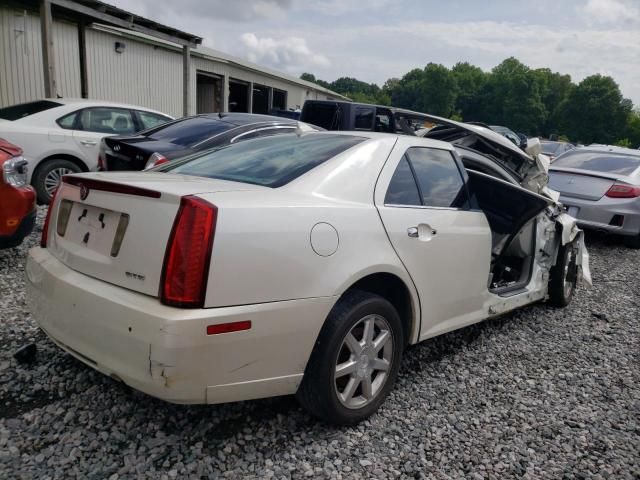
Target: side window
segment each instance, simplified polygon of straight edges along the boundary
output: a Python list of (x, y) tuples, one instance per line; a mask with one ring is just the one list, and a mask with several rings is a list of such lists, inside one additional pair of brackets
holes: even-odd
[(467, 208), (468, 204), (466, 191), (462, 176), (450, 151), (420, 147), (412, 147), (407, 150), (407, 156), (414, 170), (424, 206), (438, 207)]
[(144, 130), (150, 129), (164, 123), (165, 123), (171, 120), (166, 117), (152, 113), (148, 112), (141, 111), (137, 111), (138, 116)]
[(56, 121), (61, 128), (68, 129), (72, 129), (74, 128), (76, 119), (78, 115), (78, 112), (74, 112), (62, 117), (57, 120)]
[(355, 129), (366, 130), (373, 130), (374, 108), (360, 108), (356, 108), (355, 119)]
[(89, 108), (85, 109), (80, 112), (79, 129), (85, 131), (104, 133), (115, 135), (116, 134), (126, 134), (133, 133), (136, 131), (131, 112), (125, 109), (116, 109), (100, 107), (95, 108)]
[(391, 115), (390, 111), (378, 109), (376, 113), (375, 122), (375, 132), (386, 132), (393, 133)]
[(390, 205), (416, 205), (418, 206), (422, 204), (416, 182), (408, 162), (406, 156), (402, 157), (394, 173), (385, 196), (384, 203)]

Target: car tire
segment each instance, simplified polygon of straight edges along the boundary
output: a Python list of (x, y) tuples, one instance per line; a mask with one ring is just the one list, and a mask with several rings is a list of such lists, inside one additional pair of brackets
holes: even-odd
[(298, 401), (312, 414), (325, 422), (338, 425), (353, 425), (369, 417), (380, 407), (395, 383), (405, 343), (401, 319), (392, 304), (382, 297), (364, 291), (354, 290), (346, 293), (332, 309), (318, 337), (305, 371), (303, 379), (297, 393)]
[(44, 162), (39, 165), (34, 173), (32, 184), (36, 191), (38, 203), (43, 204), (49, 204), (53, 191), (52, 189), (54, 180), (59, 179), (65, 174), (78, 173), (83, 171), (77, 164), (69, 160), (63, 159), (52, 159)]
[(548, 291), (550, 304), (556, 307), (566, 307), (571, 301), (577, 285), (578, 268), (577, 261), (577, 249), (574, 241), (560, 247), (555, 265), (551, 268)]
[(638, 234), (634, 236), (625, 236), (624, 238), (624, 242), (627, 247), (635, 249), (640, 249), (640, 234)]

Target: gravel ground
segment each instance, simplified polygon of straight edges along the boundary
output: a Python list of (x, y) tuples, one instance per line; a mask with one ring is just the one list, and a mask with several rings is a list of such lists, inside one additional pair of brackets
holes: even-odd
[[(355, 428), (333, 428), (317, 423), (289, 397), (216, 406), (173, 406), (127, 389), (61, 352), (39, 332), (25, 305), (23, 271), (26, 252), (39, 239), (39, 228), (20, 249), (0, 251), (0, 478), (239, 478), (296, 478), (300, 477), (369, 478), (589, 478), (640, 479), (640, 275), (640, 251), (629, 250), (613, 238), (589, 236), (595, 289), (580, 289), (569, 308), (557, 310), (542, 304), (416, 345), (406, 353), (397, 386), (378, 414)], [(18, 347), (32, 341), (38, 342), (38, 359), (30, 366), (18, 365), (11, 355)]]

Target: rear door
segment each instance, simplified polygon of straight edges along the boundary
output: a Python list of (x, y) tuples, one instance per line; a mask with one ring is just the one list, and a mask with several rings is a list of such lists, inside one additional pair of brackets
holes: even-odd
[(376, 187), (375, 202), (393, 247), (412, 278), (420, 297), (421, 309), (421, 338), (434, 335), (440, 331), (449, 330), (478, 319), (487, 295), (491, 248), (491, 232), (483, 212), (470, 210), (464, 178), (458, 164), (451, 151), (432, 148), (396, 146), (384, 168)]
[(100, 148), (100, 142), (103, 137), (107, 135), (122, 135), (131, 134), (136, 131), (136, 125), (131, 111), (127, 109), (107, 107), (94, 107), (84, 109), (78, 112), (73, 131), (73, 137), (84, 157), (86, 163), (92, 171), (96, 167)]

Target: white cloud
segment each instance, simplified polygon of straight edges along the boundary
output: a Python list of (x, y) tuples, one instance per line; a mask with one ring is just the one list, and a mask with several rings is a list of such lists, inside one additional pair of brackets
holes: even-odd
[(309, 9), (327, 15), (338, 16), (354, 12), (361, 12), (366, 9), (367, 12), (380, 9), (380, 8), (392, 3), (392, 0), (368, 0), (366, 3), (361, 0), (322, 0), (310, 2), (304, 6)]
[(617, 23), (634, 23), (640, 21), (640, 10), (638, 7), (620, 0), (588, 0), (583, 12), (587, 19), (591, 23), (599, 23), (601, 24), (608, 23), (612, 24)]
[(246, 50), (246, 56), (250, 61), (290, 72), (298, 72), (305, 69), (322, 68), (330, 67), (331, 63), (327, 57), (321, 54), (312, 52), (304, 38), (300, 37), (286, 37), (277, 39), (270, 37), (259, 37), (252, 33), (244, 33), (240, 38)]

